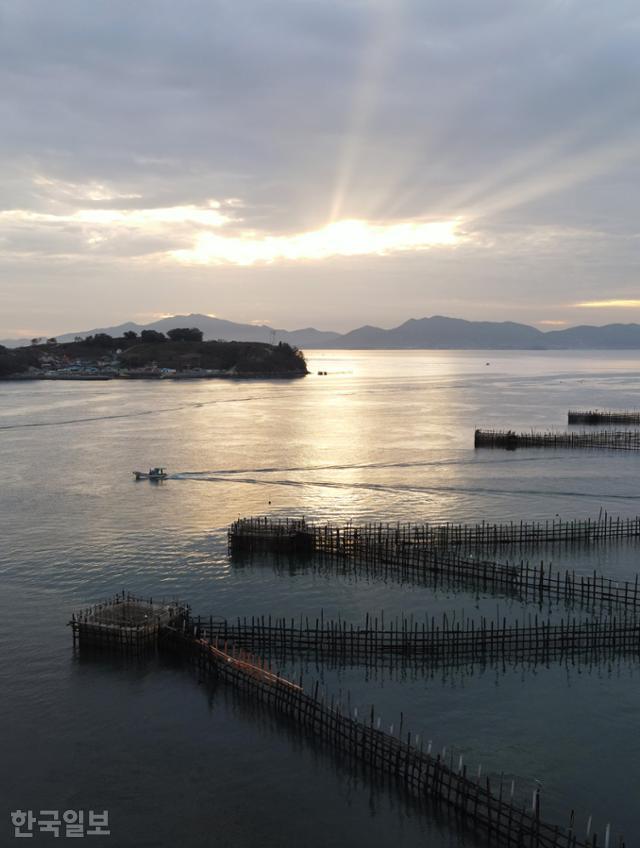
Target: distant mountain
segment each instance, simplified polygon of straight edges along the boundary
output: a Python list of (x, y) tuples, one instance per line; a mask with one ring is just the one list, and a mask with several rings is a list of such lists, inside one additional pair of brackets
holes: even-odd
[[(122, 336), (127, 330), (139, 333), (143, 330), (156, 330), (165, 333), (169, 330), (178, 327), (196, 327), (202, 330), (205, 340), (272, 342), (283, 341), (297, 347), (312, 347), (321, 348), (327, 346), (336, 339), (340, 337), (339, 333), (318, 330), (313, 328), (290, 331), (270, 328), (269, 326), (237, 323), (202, 314), (191, 314), (167, 317), (151, 323), (142, 325), (132, 322), (128, 322), (118, 325), (64, 334), (57, 337), (59, 342), (71, 342), (77, 337), (81, 338), (99, 333), (105, 333), (114, 337)], [(14, 347), (29, 344), (30, 339), (8, 339), (0, 342), (5, 347)]]
[(197, 314), (192, 314), (184, 316), (174, 316), (162, 319), (142, 328), (166, 332), (170, 329), (177, 327), (197, 327), (202, 330), (205, 340), (224, 340), (268, 342), (273, 341), (283, 341), (298, 347), (307, 346), (322, 347), (339, 337), (339, 333), (321, 331), (311, 328), (292, 331), (272, 328), (266, 325), (241, 324), (210, 316)]
[(437, 316), (431, 318), (411, 319), (399, 326), (389, 330), (368, 326), (362, 327), (342, 336), (339, 342), (340, 347), (351, 348), (425, 349), (512, 349), (545, 348), (545, 334), (531, 326), (509, 322), (477, 322)]
[[(59, 341), (71, 341), (77, 336), (83, 337), (99, 333), (120, 336), (127, 331), (139, 332), (144, 329), (152, 329), (164, 332), (176, 327), (197, 327), (202, 330), (205, 340), (276, 342), (282, 341), (303, 349), (511, 349), (515, 350), (540, 349), (640, 349), (640, 324), (613, 324), (602, 326), (582, 326), (544, 332), (528, 325), (512, 322), (483, 322), (436, 316), (408, 320), (396, 328), (387, 329), (366, 325), (344, 334), (319, 330), (310, 327), (292, 331), (272, 328), (266, 325), (241, 324), (201, 314), (190, 314), (164, 318), (146, 325), (129, 322), (113, 327), (101, 328), (58, 336)], [(27, 339), (1, 341), (4, 346), (13, 347), (30, 343)]]
[(569, 328), (559, 331), (551, 331), (544, 334), (545, 345), (549, 348), (556, 349), (560, 348), (569, 349), (635, 349), (640, 347), (640, 325), (632, 323), (628, 324), (611, 324), (599, 327), (585, 325)]

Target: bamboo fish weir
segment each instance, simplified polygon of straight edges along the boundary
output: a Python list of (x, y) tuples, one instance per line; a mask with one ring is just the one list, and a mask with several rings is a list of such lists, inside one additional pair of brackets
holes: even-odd
[[(622, 583), (598, 574), (584, 575), (571, 570), (554, 569), (543, 563), (535, 567), (528, 563), (510, 564), (476, 556), (469, 552), (430, 544), (429, 526), (372, 524), (361, 526), (351, 525), (311, 524), (302, 519), (273, 519), (256, 517), (238, 520), (229, 528), (229, 545), (232, 553), (247, 553), (264, 551), (321, 556), (352, 564), (354, 569), (363, 568), (386, 577), (394, 573), (404, 576), (440, 576), (460, 585), (480, 587), (487, 591), (505, 593), (526, 601), (542, 601), (546, 599), (580, 604), (584, 607), (637, 610), (640, 604), (640, 589), (638, 578)], [(627, 529), (629, 536), (637, 536), (638, 519), (627, 521), (607, 516), (607, 527), (620, 531), (620, 538)], [(593, 527), (597, 522), (588, 521), (565, 524), (566, 542), (571, 540), (577, 527)], [(461, 536), (472, 537), (472, 530), (460, 525)], [(528, 535), (531, 542), (535, 524)], [(541, 542), (545, 540), (545, 533), (540, 533)], [(488, 535), (494, 535), (490, 527)]]
[[(403, 730), (402, 717), (396, 731), (383, 729), (374, 708), (364, 716), (332, 699), (328, 702), (317, 682), (309, 689), (273, 670), (270, 662), (205, 627), (191, 616), (188, 606), (172, 602), (166, 605), (175, 616), (157, 627), (157, 647), (177, 653), (195, 667), (202, 677), (223, 680), (244, 696), (285, 718), (300, 732), (320, 741), (342, 755), (396, 781), (401, 788), (419, 801), (440, 803), (451, 809), (460, 824), (486, 837), (490, 845), (521, 846), (528, 848), (596, 848), (599, 840), (589, 827), (583, 839), (578, 835), (575, 815), (571, 813), (566, 827), (546, 823), (541, 816), (540, 789), (534, 791), (530, 806), (515, 802), (515, 784), (493, 783), (478, 770), (472, 774), (460, 756), (457, 763), (432, 749), (410, 732)], [(144, 615), (152, 602), (124, 594), (73, 616), (71, 623), (74, 635), (84, 647), (96, 648), (95, 630), (85, 644), (86, 626), (91, 619), (92, 627), (107, 611), (107, 622), (102, 627), (103, 647), (140, 650), (142, 642), (107, 635), (117, 631), (120, 608), (125, 603), (129, 614), (136, 608)], [(617, 844), (625, 846), (621, 838)]]
[(624, 518), (610, 515), (605, 510), (598, 517), (581, 520), (566, 520), (558, 519), (501, 523), (482, 522), (474, 523), (370, 523), (356, 526), (348, 525), (313, 525), (302, 519), (273, 519), (266, 517), (240, 519), (232, 525), (229, 531), (229, 544), (240, 547), (269, 546), (272, 550), (311, 549), (315, 551), (328, 550), (345, 553), (355, 545), (374, 546), (377, 550), (411, 546), (447, 548), (451, 547), (472, 548), (508, 545), (526, 547), (544, 544), (572, 544), (576, 542), (595, 542), (614, 539), (640, 537), (640, 516)]
[(419, 802), (441, 804), (452, 812), (460, 825), (483, 837), (488, 845), (535, 848), (620, 848), (626, 843), (607, 825), (597, 835), (590, 820), (580, 822), (572, 811), (563, 824), (550, 824), (542, 817), (540, 788), (535, 789), (524, 805), (514, 783), (488, 779), (476, 768), (435, 751), (404, 727), (403, 719), (386, 730), (373, 707), (364, 714), (325, 694), (318, 682), (295, 680), (281, 670), (291, 658), (304, 657), (342, 664), (425, 663), (448, 668), (466, 662), (516, 661), (547, 662), (584, 657), (640, 656), (640, 589), (637, 579), (623, 584), (599, 574), (582, 575), (545, 566), (515, 565), (489, 558), (487, 549), (498, 545), (547, 543), (582, 544), (640, 535), (640, 519), (620, 519), (608, 515), (580, 522), (527, 522), (520, 524), (399, 524), (340, 525), (264, 517), (239, 519), (228, 529), (230, 556), (243, 558), (273, 555), (338, 562), (346, 569), (364, 568), (382, 574), (437, 575), (459, 584), (480, 586), (490, 594), (506, 593), (533, 604), (552, 600), (567, 608), (560, 621), (535, 615), (525, 624), (490, 619), (454, 621), (445, 616), (417, 622), (413, 617), (366, 616), (360, 625), (324, 618), (289, 620), (266, 616), (230, 620), (194, 615), (186, 602), (143, 599), (123, 592), (98, 605), (73, 614), (70, 625), (81, 650), (105, 648), (141, 653), (150, 649), (173, 652), (195, 668), (201, 677), (224, 681), (240, 696), (287, 721), (295, 731), (322, 743), (351, 762), (390, 778)]
[(569, 410), (568, 415), (568, 424), (607, 425), (617, 425), (640, 426), (640, 410)]
[(604, 616), (583, 620), (574, 617), (555, 623), (536, 618), (529, 626), (485, 619), (478, 623), (471, 619), (451, 627), (445, 614), (437, 624), (433, 616), (429, 622), (419, 623), (405, 616), (385, 623), (383, 612), (380, 617), (367, 615), (362, 625), (322, 618), (300, 620), (272, 619), (262, 616), (229, 621), (197, 620), (197, 632), (217, 644), (230, 644), (285, 661), (300, 656), (352, 665), (361, 664), (372, 666), (382, 660), (401, 660), (439, 666), (454, 666), (459, 663), (503, 661), (536, 663), (583, 657), (594, 659), (625, 655), (640, 656), (640, 621), (633, 615), (619, 618)]
[(574, 432), (551, 431), (545, 432), (516, 432), (512, 430), (486, 430), (476, 429), (474, 437), (475, 448), (501, 448), (512, 450), (519, 448), (535, 448), (604, 449), (622, 451), (640, 451), (640, 430), (598, 430)]

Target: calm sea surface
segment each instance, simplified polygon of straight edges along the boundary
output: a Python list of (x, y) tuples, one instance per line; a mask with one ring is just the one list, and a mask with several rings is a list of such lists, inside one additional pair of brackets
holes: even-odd
[[(347, 769), (331, 755), (235, 700), (227, 689), (201, 686), (192, 673), (167, 660), (91, 660), (74, 655), (67, 623), (71, 611), (121, 590), (181, 598), (205, 615), (332, 615), (358, 623), (367, 613), (509, 617), (523, 620), (539, 611), (501, 599), (278, 564), (268, 559), (233, 564), (227, 556), (226, 528), (237, 516), (272, 513), (321, 520), (458, 520), (597, 517), (601, 509), (627, 517), (640, 513), (640, 456), (603, 452), (473, 451), (475, 426), (564, 427), (568, 407), (640, 407), (640, 356), (633, 352), (331, 352), (309, 354), (310, 376), (300, 381), (68, 382), (0, 383), (0, 684), (0, 793), (3, 803), (0, 845), (14, 844), (10, 810), (109, 809), (112, 835), (105, 845), (264, 848), (268, 846), (474, 846), (479, 844), (438, 817), (414, 810), (398, 794)], [(601, 834), (607, 821), (634, 846), (640, 844), (640, 662), (629, 659), (599, 664), (466, 668), (451, 672), (299, 666), (307, 682), (319, 677), (326, 691), (364, 710), (372, 704), (388, 727), (404, 712), (404, 726), (498, 780), (501, 773), (526, 798), (539, 780), (544, 818), (565, 823), (572, 807), (581, 822), (591, 813)], [(638, 543), (630, 542), (587, 549), (534, 551), (532, 558), (625, 579), (638, 571)], [(132, 480), (131, 470), (166, 464), (172, 477), (161, 486)], [(54, 838), (36, 832), (35, 843)]]

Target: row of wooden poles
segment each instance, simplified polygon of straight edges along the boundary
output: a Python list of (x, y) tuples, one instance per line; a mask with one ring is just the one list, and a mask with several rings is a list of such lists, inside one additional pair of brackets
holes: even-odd
[[(398, 735), (381, 729), (379, 720), (374, 726), (373, 711), (368, 722), (334, 704), (319, 698), (317, 684), (313, 695), (304, 692), (301, 685), (272, 670), (269, 644), (274, 636), (291, 640), (295, 626), (254, 620), (233, 626), (193, 618), (185, 605), (172, 604), (176, 617), (154, 630), (161, 646), (178, 647), (203, 670), (230, 683), (256, 701), (268, 704), (279, 714), (293, 720), (294, 726), (353, 758), (359, 759), (377, 772), (399, 780), (417, 799), (446, 802), (465, 825), (486, 831), (492, 844), (527, 846), (531, 848), (573, 848), (598, 845), (597, 836), (591, 833), (591, 821), (587, 823), (584, 839), (580, 839), (572, 813), (568, 829), (550, 825), (540, 819), (540, 797), (536, 791), (529, 810), (513, 802), (513, 784), (509, 798), (505, 798), (502, 784), (492, 787), (489, 781), (480, 782), (480, 773), (472, 779), (460, 759), (457, 767), (423, 748), (409, 732), (404, 740), (401, 721)], [(349, 651), (356, 658), (356, 645), (368, 653), (375, 638), (403, 651), (416, 653), (426, 648), (430, 637), (409, 618), (391, 622), (365, 620), (365, 627), (357, 638), (355, 628), (322, 619), (314, 627), (307, 621), (303, 629), (326, 633), (325, 647)], [(500, 653), (502, 643), (505, 657), (524, 648), (524, 635), (503, 623), (502, 628), (487, 624), (450, 627), (445, 617), (440, 628), (433, 621), (429, 636), (441, 645), (444, 664), (452, 665), (465, 654), (481, 651), (486, 658)], [(625, 635), (615, 620), (591, 622), (591, 631), (586, 631), (576, 622), (563, 622), (559, 625), (542, 624), (554, 629), (538, 637), (549, 659), (571, 638), (577, 651), (585, 641), (594, 646), (635, 650), (638, 633), (631, 618)], [(119, 602), (115, 601), (86, 611), (76, 618), (82, 645), (90, 631), (84, 626)], [(117, 633), (120, 628), (109, 615), (110, 626), (100, 631), (101, 647), (128, 647), (120, 643), (109, 643), (108, 630)], [(145, 608), (145, 601), (130, 596), (126, 602)], [(604, 845), (610, 845), (610, 829), (606, 827)]]
[(569, 410), (568, 415), (568, 424), (615, 425), (619, 424), (633, 426), (640, 426), (640, 410)]
[(509, 449), (537, 447), (583, 449), (604, 449), (630, 451), (640, 451), (640, 430), (604, 430), (573, 432), (558, 432), (554, 431), (542, 432), (516, 432), (512, 430), (488, 430), (476, 429), (474, 436), (474, 448), (502, 448)]
[(639, 610), (640, 606), (640, 587), (637, 574), (633, 582), (621, 582), (596, 574), (578, 574), (573, 570), (554, 569), (542, 563), (534, 566), (528, 563), (508, 564), (474, 556), (468, 552), (415, 543), (416, 529), (411, 525), (386, 526), (378, 525), (355, 526), (317, 525), (300, 520), (257, 518), (240, 519), (230, 526), (228, 539), (232, 553), (256, 553), (267, 551), (296, 555), (302, 552), (348, 562), (350, 567), (387, 577), (395, 575), (423, 580), (441, 577), (457, 584), (505, 594), (527, 600), (540, 602), (548, 599), (593, 608)]
[[(190, 623), (198, 637), (285, 660), (296, 655), (356, 663), (374, 663), (378, 657), (425, 660), (446, 666), (472, 661), (544, 661), (566, 657), (640, 653), (640, 623), (636, 616), (640, 605), (638, 579), (622, 584), (598, 574), (584, 575), (529, 564), (511, 565), (479, 558), (435, 542), (439, 534), (434, 526), (368, 524), (363, 526), (313, 525), (301, 519), (244, 518), (234, 523), (228, 532), (231, 551), (257, 553), (265, 550), (297, 555), (301, 552), (388, 574), (439, 575), (494, 591), (505, 591), (527, 600), (564, 602), (590, 610), (599, 609), (601, 614), (592, 620), (564, 619), (559, 622), (535, 620), (527, 626), (482, 620), (449, 626), (447, 621), (419, 625), (409, 617), (392, 622), (367, 618), (363, 627), (323, 619), (311, 622), (259, 619), (215, 622), (198, 620)], [(524, 525), (500, 525), (492, 530), (494, 537), (513, 544), (523, 537), (531, 541), (595, 541), (599, 539), (638, 535), (638, 520), (602, 516), (595, 521)], [(583, 844), (578, 842), (573, 826), (567, 830), (541, 825), (535, 814), (538, 798), (529, 814), (535, 824), (512, 830), (513, 812), (506, 810), (495, 819), (506, 821), (505, 831), (495, 831), (495, 840), (502, 839), (508, 844), (547, 846), (598, 844), (589, 831)], [(481, 547), (492, 531), (483, 526), (446, 525), (440, 528), (440, 539), (466, 539), (466, 548)], [(444, 800), (451, 803), (451, 791), (456, 791), (454, 806), (466, 816), (470, 789), (466, 787), (447, 790)], [(482, 813), (483, 824), (493, 820), (493, 812)], [(447, 780), (461, 777), (447, 766)], [(610, 833), (607, 827), (604, 844), (610, 844)], [(350, 734), (342, 733), (339, 739), (348, 740)], [(367, 741), (362, 756), (368, 756)]]
[[(432, 754), (430, 743), (425, 751), (423, 742), (409, 732), (403, 732), (402, 718), (396, 734), (384, 731), (372, 708), (367, 717), (320, 696), (317, 682), (312, 695), (304, 691), (302, 687), (272, 672), (263, 659), (258, 659), (242, 648), (234, 647), (217, 639), (203, 638), (203, 630), (186, 618), (181, 626), (163, 627), (160, 632), (161, 644), (183, 651), (197, 666), (202, 674), (227, 681), (251, 699), (267, 705), (281, 715), (291, 719), (297, 728), (354, 760), (362, 762), (373, 770), (396, 780), (417, 800), (443, 802), (451, 807), (463, 825), (483, 831), (491, 844), (527, 848), (596, 848), (600, 843), (609, 848), (611, 833), (607, 824), (602, 844), (591, 830), (591, 818), (587, 823), (583, 836), (578, 834), (574, 813), (570, 814), (568, 828), (549, 824), (541, 819), (539, 789), (534, 790), (530, 806), (526, 807), (514, 802), (514, 783), (508, 796), (501, 781), (498, 792), (487, 777), (483, 781), (479, 772), (472, 777), (461, 759), (447, 763), (441, 754)], [(617, 844), (624, 846), (621, 836)]]
[(541, 521), (496, 523), (484, 521), (473, 524), (453, 523), (409, 525), (410, 535), (405, 534), (406, 543), (422, 545), (437, 545), (441, 547), (495, 547), (499, 545), (513, 545), (521, 548), (544, 544), (569, 544), (577, 542), (595, 542), (619, 538), (640, 537), (640, 517), (613, 517), (605, 511), (599, 517), (582, 520), (554, 518)]
[(535, 521), (496, 523), (484, 521), (473, 523), (369, 523), (350, 528), (330, 525), (310, 525), (303, 519), (256, 517), (241, 519), (232, 525), (229, 532), (229, 540), (233, 543), (251, 545), (253, 535), (260, 541), (264, 537), (282, 537), (286, 546), (289, 536), (299, 534), (298, 543), (303, 544), (307, 534), (328, 536), (335, 532), (350, 533), (355, 538), (366, 538), (374, 541), (376, 545), (459, 547), (494, 547), (500, 545), (527, 547), (548, 543), (555, 544), (589, 543), (613, 539), (640, 537), (640, 516), (630, 517), (613, 516), (604, 511), (597, 517), (582, 519), (567, 519), (557, 518)]
[[(599, 844), (589, 820), (579, 836), (572, 813), (568, 827), (550, 825), (541, 820), (539, 791), (534, 793), (530, 807), (525, 809), (499, 788), (467, 774), (467, 765), (450, 763), (424, 749), (415, 737), (383, 731), (372, 713), (367, 720), (319, 697), (317, 683), (313, 695), (271, 669), (271, 655), (313, 654), (320, 659), (360, 662), (382, 655), (430, 658), (446, 666), (470, 660), (544, 660), (577, 654), (593, 656), (596, 651), (639, 652), (640, 631), (636, 616), (640, 600), (638, 581), (622, 585), (597, 574), (587, 576), (540, 566), (511, 565), (478, 558), (434, 543), (426, 529), (410, 525), (366, 525), (362, 527), (309, 524), (302, 520), (247, 519), (237, 521), (229, 530), (231, 551), (254, 552), (269, 550), (297, 555), (303, 552), (352, 567), (421, 578), (436, 575), (537, 601), (557, 600), (600, 612), (593, 620), (534, 621), (528, 627), (483, 621), (418, 625), (408, 617), (392, 622), (365, 619), (364, 627), (347, 626), (344, 622), (294, 622), (255, 620), (232, 623), (192, 619), (187, 608), (156, 631), (161, 644), (183, 650), (203, 672), (226, 680), (239, 690), (294, 721), (294, 725), (343, 753), (402, 783), (414, 797), (447, 803), (466, 825), (484, 830), (491, 843), (534, 848), (592, 848)], [(584, 539), (610, 538), (615, 525), (617, 535), (637, 535), (637, 522), (619, 523), (607, 516), (604, 520), (563, 529), (565, 533), (583, 534)], [(610, 847), (611, 833), (607, 825), (602, 845)]]
[(409, 663), (414, 662), (446, 667), (462, 662), (543, 662), (565, 658), (587, 657), (592, 659), (626, 654), (640, 657), (640, 621), (635, 617), (603, 617), (581, 620), (574, 617), (556, 622), (535, 619), (527, 625), (482, 619), (478, 622), (471, 619), (451, 627), (445, 617), (437, 625), (434, 618), (421, 624), (406, 618), (385, 623), (384, 615), (368, 617), (361, 625), (320, 618), (302, 621), (254, 617), (233, 622), (194, 619), (192, 623), (198, 635), (209, 640), (233, 645), (285, 660), (301, 656), (315, 659), (374, 666), (381, 661)]

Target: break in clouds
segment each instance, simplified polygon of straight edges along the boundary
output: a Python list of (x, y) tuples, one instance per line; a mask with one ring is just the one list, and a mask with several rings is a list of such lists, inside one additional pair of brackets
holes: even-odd
[(640, 12), (632, 2), (450, 2), (268, 0), (231, 2), (49, 2), (0, 0), (1, 135), (0, 288), (4, 305), (0, 335), (59, 332), (166, 312), (207, 311), (238, 320), (263, 319), (282, 326), (316, 325), (342, 329), (367, 322), (391, 326), (411, 316), (439, 313), (475, 318), (572, 323), (638, 319), (637, 250), (639, 117), (636, 84), (640, 62)]

